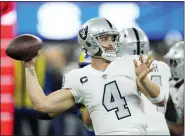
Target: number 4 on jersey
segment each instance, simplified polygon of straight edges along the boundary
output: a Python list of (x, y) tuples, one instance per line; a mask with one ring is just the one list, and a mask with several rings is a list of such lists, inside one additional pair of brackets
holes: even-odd
[(105, 109), (109, 112), (113, 110), (115, 110), (116, 115), (118, 119), (118, 120), (131, 116), (131, 114), (126, 102), (125, 97), (122, 97), (118, 87), (116, 81), (112, 81), (114, 82), (111, 82), (107, 84), (105, 84), (104, 89), (103, 99), (102, 103)]

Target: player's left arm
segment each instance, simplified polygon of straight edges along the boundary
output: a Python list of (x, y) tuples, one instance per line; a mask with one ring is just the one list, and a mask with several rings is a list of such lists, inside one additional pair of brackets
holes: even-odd
[(166, 104), (166, 99), (164, 94), (161, 90), (161, 87), (160, 87), (155, 83), (152, 81), (147, 77), (141, 81), (140, 81), (139, 77), (137, 80), (137, 84), (141, 83), (140, 84), (138, 87), (139, 87), (139, 88), (150, 101), (154, 104), (158, 106), (165, 106)]
[(166, 99), (164, 94), (161, 90), (161, 87), (159, 86), (148, 78), (147, 76), (149, 72), (150, 73), (154, 68), (155, 67), (150, 68), (150, 66), (153, 61), (152, 59), (151, 61), (149, 56), (145, 62), (144, 61), (142, 56), (141, 54), (140, 59), (141, 64), (139, 65), (138, 65), (136, 60), (134, 60), (134, 63), (136, 71), (137, 78), (136, 81), (137, 84), (139, 89), (140, 89), (142, 93), (143, 92), (146, 97), (149, 98), (152, 103), (157, 105), (158, 106), (165, 106), (166, 104)]

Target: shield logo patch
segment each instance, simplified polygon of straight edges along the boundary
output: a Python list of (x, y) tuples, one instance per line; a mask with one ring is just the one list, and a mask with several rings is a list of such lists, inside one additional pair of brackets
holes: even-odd
[(86, 26), (86, 27), (82, 29), (79, 31), (79, 35), (81, 38), (81, 39), (85, 40), (87, 38), (88, 26)]

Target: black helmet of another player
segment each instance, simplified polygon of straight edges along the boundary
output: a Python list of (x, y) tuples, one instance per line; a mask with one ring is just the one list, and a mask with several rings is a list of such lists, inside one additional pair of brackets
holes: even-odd
[[(116, 57), (117, 48), (119, 45), (117, 44), (120, 44), (119, 39), (120, 35), (118, 30), (117, 29), (114, 24), (105, 18), (99, 17), (88, 20), (79, 31), (78, 38), (78, 42), (81, 46), (82, 51), (83, 51), (89, 55), (94, 57), (101, 58), (111, 61), (115, 59)], [(114, 41), (112, 42), (114, 50), (112, 51), (105, 51), (101, 46), (99, 39), (100, 36), (104, 36), (105, 35), (109, 35), (114, 37)]]
[(144, 31), (143, 31), (139, 28), (126, 28), (124, 29), (120, 32), (121, 37), (120, 38), (120, 39), (122, 43), (122, 54), (137, 55), (147, 55), (149, 52), (149, 41), (147, 36)]
[(172, 76), (174, 78), (184, 79), (184, 41), (180, 41), (182, 42), (179, 42), (172, 46), (167, 54), (164, 56), (165, 60), (168, 64), (171, 70)]

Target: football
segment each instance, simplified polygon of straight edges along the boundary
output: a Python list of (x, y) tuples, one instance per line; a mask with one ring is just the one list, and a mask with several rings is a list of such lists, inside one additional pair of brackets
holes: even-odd
[(43, 41), (38, 37), (34, 35), (28, 34), (22, 34), (24, 35), (20, 35), (13, 39), (8, 45), (6, 49), (6, 54), (13, 59), (23, 61), (28, 61), (30, 60), (36, 56), (38, 51), (42, 48), (43, 44)]

